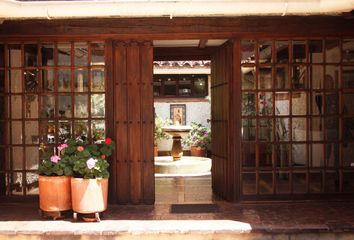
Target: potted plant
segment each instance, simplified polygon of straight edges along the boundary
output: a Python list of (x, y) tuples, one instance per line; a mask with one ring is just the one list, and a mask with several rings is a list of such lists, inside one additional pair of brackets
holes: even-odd
[(62, 154), (67, 145), (66, 144), (62, 144), (55, 148), (54, 147), (54, 151), (46, 149), (42, 146), (40, 147), (43, 151), (43, 158), (39, 165), (38, 169), (39, 179), (39, 191), (40, 209), (42, 214), (45, 213), (55, 219), (62, 216), (62, 212), (67, 211), (72, 209), (71, 198), (71, 188), (70, 181), (72, 173), (72, 162), (67, 158), (62, 158)]
[(162, 129), (162, 127), (166, 126), (171, 124), (171, 120), (168, 119), (164, 120), (163, 118), (159, 117), (155, 117), (155, 121), (154, 136), (154, 156), (158, 156), (158, 144), (161, 140), (165, 139), (169, 139), (169, 135), (165, 133)]
[(102, 144), (89, 144), (88, 142), (79, 138), (77, 139), (67, 139), (66, 144), (62, 158), (72, 162), (73, 177), (71, 179), (72, 208), (74, 212), (74, 220), (77, 220), (77, 213), (86, 214), (95, 214), (96, 221), (100, 221), (99, 213), (105, 211), (107, 207), (108, 185), (109, 172), (108, 170), (109, 164), (107, 159), (112, 153), (115, 147), (115, 143), (110, 138), (106, 138)]
[(191, 126), (192, 128), (188, 135), (182, 141), (183, 145), (192, 147), (191, 148), (191, 155), (194, 156), (206, 156), (206, 152), (211, 142), (211, 133), (210, 128), (208, 128), (200, 124), (193, 122), (192, 121)]

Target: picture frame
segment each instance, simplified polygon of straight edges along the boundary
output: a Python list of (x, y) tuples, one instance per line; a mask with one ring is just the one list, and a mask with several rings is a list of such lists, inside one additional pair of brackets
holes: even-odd
[(170, 107), (170, 118), (173, 124), (176, 125), (186, 125), (186, 104), (171, 104)]

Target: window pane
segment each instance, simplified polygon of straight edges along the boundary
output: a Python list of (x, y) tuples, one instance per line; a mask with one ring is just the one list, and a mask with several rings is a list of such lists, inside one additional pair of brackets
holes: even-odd
[(155, 78), (153, 84), (154, 97), (161, 96), (162, 94), (162, 79), (160, 78)]
[(41, 111), (41, 117), (44, 118), (54, 118), (54, 113), (55, 113), (54, 109), (55, 107), (54, 96), (42, 96)]
[(75, 58), (75, 66), (87, 66), (88, 64), (88, 47), (87, 43), (81, 42), (79, 42), (74, 44)]
[(311, 120), (311, 125), (312, 123), (311, 130), (311, 135), (312, 141), (320, 141), (324, 140), (324, 122), (323, 118), (316, 117), (312, 117)]
[(61, 92), (69, 92), (71, 89), (70, 82), (71, 84), (71, 70), (69, 69), (59, 69), (58, 72), (58, 91)]
[(105, 121), (103, 120), (95, 120), (91, 121), (91, 123), (92, 139), (94, 143), (100, 143), (104, 142), (105, 136)]
[[(178, 90), (179, 96), (191, 96), (192, 90), (192, 83), (190, 79), (187, 79), (184, 77), (179, 80), (179, 86)], [(200, 90), (204, 88), (202, 87), (205, 86), (205, 81), (204, 83), (203, 79), (199, 79), (201, 80), (196, 80), (196, 82), (194, 82), (194, 86), (195, 90), (201, 92)], [(200, 86), (198, 85), (201, 84)]]
[(11, 98), (11, 118), (16, 119), (22, 118), (22, 96), (20, 95), (12, 95)]
[(345, 172), (343, 175), (343, 192), (353, 192), (354, 186), (354, 172)]
[(271, 41), (267, 41), (265, 42), (259, 42), (259, 63), (271, 63), (272, 61), (272, 43)]
[(324, 98), (323, 94), (319, 92), (316, 92), (312, 94), (312, 106), (311, 104), (312, 114), (315, 115), (324, 114), (324, 105), (323, 107), (324, 102)]
[(312, 66), (310, 69), (310, 78), (312, 86), (312, 89), (323, 89), (324, 85), (323, 80), (323, 66)]
[(312, 149), (312, 167), (323, 167), (324, 165), (324, 144), (313, 144), (311, 145)]
[(27, 190), (26, 195), (37, 195), (39, 194), (38, 183), (38, 174), (34, 173), (28, 173), (27, 171), (26, 176), (26, 184)]
[(58, 134), (59, 142), (63, 143), (67, 139), (71, 138), (71, 121), (59, 121), (58, 125), (59, 129), (58, 130)]
[(244, 144), (246, 143), (242, 144), (242, 166), (245, 167), (255, 167), (256, 165), (256, 163), (255, 144)]
[(326, 144), (325, 145), (326, 149), (326, 153), (325, 158), (326, 156), (326, 163), (327, 167), (334, 167), (338, 168), (339, 166), (339, 144), (337, 143), (328, 143)]
[(58, 96), (58, 116), (62, 118), (70, 118), (72, 117), (72, 113), (71, 108), (72, 107), (71, 96), (67, 96), (63, 95), (62, 96)]
[(339, 134), (339, 130), (338, 132), (339, 126), (339, 121), (338, 117), (326, 117), (325, 120), (325, 124), (326, 140), (333, 141), (338, 140)]
[(242, 89), (255, 89), (256, 87), (255, 74), (256, 74), (255, 70), (256, 71), (255, 67), (241, 67)]
[(270, 92), (260, 92), (258, 95), (258, 106), (259, 114), (260, 116), (273, 115), (273, 94)]
[[(326, 65), (325, 72), (324, 84), (326, 89), (336, 89), (340, 86), (339, 75), (339, 66), (331, 65)], [(345, 80), (343, 80), (345, 86)], [(343, 74), (344, 76), (344, 73)]]
[(339, 40), (326, 40), (325, 42), (326, 58), (326, 62), (329, 63), (338, 63), (340, 60), (340, 44)]
[(294, 166), (306, 166), (307, 164), (307, 151), (306, 144), (293, 144), (292, 147), (292, 161)]
[(260, 143), (259, 145), (258, 143), (259, 151), (259, 166), (262, 167), (272, 167), (272, 157), (273, 153), (272, 144), (266, 143)]
[(275, 42), (276, 54), (276, 62), (279, 63), (285, 63), (289, 62), (289, 42), (287, 41), (277, 41)]
[(267, 118), (265, 119), (260, 119), (259, 122), (259, 140), (262, 141), (272, 141), (273, 139), (273, 124), (272, 119)]
[(252, 173), (243, 173), (242, 176), (242, 194), (247, 195), (251, 195), (256, 194), (256, 174)]
[(272, 68), (270, 67), (262, 67), (260, 68), (259, 69), (259, 89), (271, 89), (272, 87)]
[(76, 69), (75, 72), (75, 91), (78, 92), (87, 92), (88, 90), (88, 71), (85, 69)]
[(256, 126), (256, 120), (254, 119), (242, 119), (242, 131), (241, 129), (242, 135), (242, 140), (255, 140), (256, 132), (255, 134)]
[(290, 193), (290, 175), (288, 172), (282, 171), (276, 174), (276, 192), (280, 194), (286, 194)]
[(309, 52), (309, 59), (310, 63), (322, 63), (323, 61), (323, 45), (322, 40), (312, 40), (308, 42)]
[(102, 43), (91, 43), (91, 65), (104, 65), (105, 62), (104, 57), (104, 44)]
[(286, 144), (277, 144), (276, 143), (275, 148), (276, 166), (279, 168), (284, 168), (289, 166), (290, 147), (290, 145)]
[(338, 192), (339, 190), (339, 177), (338, 173), (332, 172), (327, 172), (325, 175), (325, 192), (331, 193)]
[(25, 63), (25, 67), (30, 67), (37, 66), (38, 52), (38, 46), (35, 44), (26, 44), (24, 45)]
[(277, 67), (276, 70), (276, 83), (275, 88), (278, 89), (286, 89), (290, 88), (290, 83), (288, 75), (288, 67)]
[(61, 66), (70, 66), (71, 64), (71, 44), (69, 43), (59, 43), (58, 46), (58, 65)]
[(194, 95), (197, 96), (204, 96), (208, 95), (207, 92), (207, 79), (205, 78), (198, 78), (194, 80)]
[(354, 167), (354, 157), (353, 159), (354, 153), (354, 142), (350, 142), (342, 145), (342, 153), (343, 159), (342, 159), (344, 168), (345, 167)]
[(295, 141), (306, 141), (307, 137), (306, 138), (307, 130), (307, 123), (306, 118), (292, 118), (292, 140)]
[(306, 62), (306, 42), (304, 41), (294, 41), (293, 44), (293, 63), (302, 62)]
[(103, 94), (92, 94), (91, 97), (91, 116), (94, 117), (102, 117), (102, 119), (105, 115), (105, 95)]
[(342, 70), (342, 76), (343, 84), (343, 88), (354, 88), (354, 67), (343, 67)]
[(167, 78), (164, 82), (164, 90), (165, 96), (176, 96), (177, 83), (169, 77), (170, 78)]
[(8, 56), (8, 63), (9, 67), (20, 67), (22, 66), (21, 59), (21, 45), (9, 45), (8, 48), (9, 55)]
[(343, 49), (342, 56), (343, 62), (354, 62), (354, 39), (344, 39), (342, 45)]
[(42, 66), (53, 66), (54, 64), (54, 45), (52, 44), (42, 44), (41, 48), (42, 60)]
[[(25, 151), (26, 157), (26, 169), (29, 170), (37, 170), (38, 168), (39, 154), (38, 147), (26, 147)], [(31, 182), (27, 182), (28, 185)]]
[(303, 89), (307, 87), (307, 69), (305, 65), (298, 65), (292, 67), (292, 85), (294, 89)]
[(39, 142), (39, 130), (38, 121), (26, 121), (25, 124), (25, 144), (38, 144)]
[(26, 92), (38, 92), (39, 90), (39, 81), (38, 70), (28, 70), (24, 72), (25, 88)]
[(20, 121), (13, 121), (11, 122), (12, 126), (11, 125), (12, 131), (11, 136), (12, 138), (12, 144), (22, 144), (23, 135), (22, 130), (22, 122)]
[(81, 121), (75, 121), (74, 124), (74, 137), (76, 138), (80, 138), (84, 140), (88, 138), (88, 121), (84, 121), (85, 120)]
[(292, 115), (306, 115), (307, 113), (307, 97), (306, 92), (293, 92), (292, 95)]
[(338, 93), (336, 92), (328, 92), (326, 95), (326, 104), (325, 108), (326, 114), (338, 114), (339, 106)]
[(306, 193), (307, 191), (307, 183), (306, 173), (293, 173), (292, 178), (293, 176), (293, 192), (296, 193)]
[(242, 93), (242, 115), (254, 116), (256, 111), (255, 103), (256, 101), (256, 97), (255, 93)]
[(259, 183), (258, 181), (259, 187), (259, 193), (262, 194), (272, 194), (273, 190), (273, 178), (272, 173), (260, 173), (259, 176)]
[(41, 138), (44, 143), (54, 143), (55, 141), (55, 137), (56, 129), (54, 121), (41, 121), (40, 124), (40, 140)]
[(290, 100), (289, 93), (287, 92), (277, 92), (275, 95), (275, 115), (289, 115), (289, 98)]
[(342, 113), (345, 115), (354, 115), (354, 93), (347, 93), (342, 95), (343, 97), (343, 108)]
[(88, 95), (76, 95), (75, 98), (75, 110), (74, 114), (75, 118), (87, 118), (88, 116)]
[(276, 118), (275, 124), (275, 137), (276, 141), (289, 141), (289, 118)]
[(22, 92), (22, 74), (21, 70), (12, 70), (8, 72), (10, 73), (9, 74), (10, 84), (11, 93), (18, 93)]
[(17, 172), (10, 174), (11, 176), (10, 182), (10, 186), (11, 194), (14, 195), (23, 195), (23, 190), (22, 173), (18, 172)]
[(255, 61), (255, 42), (253, 41), (242, 41), (241, 44), (241, 62), (242, 64), (247, 63), (254, 63)]
[(354, 118), (343, 118), (343, 137), (342, 137), (344, 141), (354, 141)]
[[(101, 92), (105, 91), (105, 73), (104, 69), (92, 69), (91, 72), (91, 91), (94, 92)], [(154, 81), (154, 85), (155, 87), (155, 83)]]

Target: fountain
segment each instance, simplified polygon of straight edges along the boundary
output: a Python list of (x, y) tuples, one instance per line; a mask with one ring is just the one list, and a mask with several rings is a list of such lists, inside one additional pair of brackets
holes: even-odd
[(171, 176), (179, 175), (185, 176), (192, 175), (205, 175), (210, 174), (211, 166), (211, 159), (206, 157), (183, 156), (183, 149), (181, 143), (181, 138), (187, 136), (192, 128), (190, 126), (174, 125), (163, 127), (161, 129), (172, 137), (173, 141), (171, 152), (171, 156), (163, 156), (155, 157), (155, 174), (158, 176), (166, 176), (173, 175)]

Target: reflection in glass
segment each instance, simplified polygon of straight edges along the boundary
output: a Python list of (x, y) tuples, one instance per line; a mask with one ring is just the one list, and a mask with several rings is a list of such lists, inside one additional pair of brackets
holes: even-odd
[(25, 88), (26, 92), (38, 92), (39, 90), (39, 81), (38, 70), (27, 70), (24, 72)]
[[(326, 65), (325, 69), (325, 73), (324, 84), (326, 89), (336, 89), (340, 86), (339, 75), (339, 66), (331, 65)], [(344, 80), (343, 82), (345, 82)], [(345, 83), (344, 84), (345, 86)]]
[(59, 96), (58, 97), (58, 116), (62, 118), (71, 118), (72, 116), (71, 108), (72, 106), (71, 100), (71, 96), (63, 95)]
[(74, 114), (75, 118), (81, 118), (88, 117), (88, 95), (76, 95), (75, 98), (75, 103)]
[(312, 117), (311, 120), (311, 137), (312, 141), (323, 141), (324, 139), (324, 133), (323, 129), (324, 125), (324, 121), (323, 118), (317, 117)]
[(307, 186), (306, 181), (307, 183), (306, 173), (293, 173), (292, 177), (293, 179), (293, 192), (296, 193), (306, 193), (307, 191)]
[(22, 118), (22, 96), (20, 95), (11, 95), (11, 105), (10, 103), (11, 109), (11, 118), (16, 119)]
[(9, 174), (11, 175), (10, 184), (10, 190), (12, 195), (23, 195), (23, 188), (22, 173), (18, 172), (13, 172), (15, 173)]
[(329, 167), (339, 167), (339, 144), (337, 143), (327, 143), (326, 145), (325, 143), (326, 151), (326, 166)]
[(87, 66), (88, 64), (88, 47), (87, 43), (81, 42), (77, 42), (74, 44), (75, 62), (75, 66)]
[(258, 82), (259, 89), (271, 89), (272, 87), (272, 68), (270, 67), (260, 67), (259, 70), (259, 84)]
[(177, 87), (176, 85), (176, 81), (172, 80), (171, 78), (167, 78), (164, 82), (165, 87), (164, 85), (165, 95), (168, 96), (175, 96), (176, 94)]
[(88, 73), (86, 69), (76, 69), (75, 72), (75, 91), (78, 92), (87, 92), (88, 90)]
[(325, 98), (326, 96), (326, 103), (325, 108), (326, 114), (338, 114), (339, 105), (338, 94), (337, 92), (327, 92)]
[(293, 41), (293, 63), (302, 62), (306, 62), (306, 45), (305, 41)]
[(343, 47), (342, 56), (343, 62), (354, 62), (354, 39), (344, 39), (342, 43), (342, 49)]
[(154, 79), (153, 85), (154, 97), (159, 96), (162, 94), (162, 79), (160, 78), (156, 79)]
[(256, 120), (254, 119), (242, 119), (242, 131), (241, 129), (242, 135), (242, 140), (255, 140), (256, 132)]
[(18, 93), (22, 92), (22, 81), (21, 70), (11, 70), (9, 71), (10, 87), (11, 93)]
[(91, 123), (92, 139), (94, 143), (103, 143), (105, 138), (105, 121), (103, 120), (92, 120)]
[(312, 96), (311, 105), (312, 113), (313, 115), (317, 115), (324, 114), (324, 97), (322, 93), (320, 92), (313, 92)]
[(22, 132), (22, 122), (20, 121), (12, 121), (11, 124), (11, 130), (12, 130), (11, 134), (12, 140), (12, 144), (22, 144), (23, 135)]
[(273, 153), (272, 144), (268, 143), (260, 143), (259, 145), (258, 143), (259, 153), (259, 166), (262, 167), (271, 167), (272, 165), (272, 157)]
[(286, 194), (290, 193), (290, 175), (288, 172), (282, 171), (276, 174), (276, 193), (281, 194)]
[(271, 63), (272, 61), (272, 42), (270, 41), (267, 41), (263, 42), (259, 42), (259, 62), (262, 63)]
[(242, 166), (245, 167), (256, 167), (256, 157), (255, 144), (249, 143), (243, 143), (242, 146)]
[(323, 61), (323, 45), (322, 40), (312, 40), (308, 42), (309, 54), (309, 59), (310, 63), (322, 63)]
[(312, 65), (310, 69), (310, 78), (312, 86), (312, 89), (322, 89), (324, 87), (323, 78), (323, 66)]
[(277, 67), (276, 70), (276, 79), (275, 88), (278, 89), (286, 89), (290, 88), (290, 83), (288, 75), (288, 67)]
[(242, 41), (241, 44), (241, 64), (248, 63), (254, 63), (255, 61), (255, 42), (251, 40), (246, 40), (248, 41)]
[(326, 62), (329, 63), (336, 63), (340, 62), (340, 44), (339, 40), (335, 39), (331, 40), (326, 40), (325, 42), (326, 58)]
[(254, 89), (256, 88), (256, 84), (255, 77), (256, 71), (255, 67), (241, 67), (242, 89)]
[(275, 123), (275, 140), (278, 141), (289, 141), (289, 118), (276, 118)]
[(292, 162), (294, 166), (306, 166), (307, 164), (307, 151), (306, 144), (292, 144)]
[(75, 121), (74, 124), (74, 136), (75, 138), (79, 138), (84, 140), (88, 138), (88, 121), (83, 120), (81, 121)]
[(41, 48), (42, 60), (42, 66), (53, 66), (54, 64), (54, 45), (52, 44), (42, 44)]
[(272, 141), (273, 139), (273, 124), (272, 119), (264, 118), (266, 119), (260, 119), (259, 122), (259, 140), (262, 141)]
[(199, 96), (205, 96), (207, 95), (207, 91), (206, 86), (207, 88), (206, 79), (204, 78), (198, 78), (194, 80), (194, 95)]
[(354, 88), (354, 67), (343, 67), (342, 70), (342, 76), (343, 84), (343, 88)]
[(322, 179), (323, 177), (321, 172), (312, 172), (310, 173), (309, 174), (309, 191), (312, 193), (318, 193), (322, 192), (322, 188), (323, 184)]
[(47, 70), (42, 70), (42, 75), (43, 89), (44, 91), (53, 92), (54, 90), (54, 71), (53, 69), (49, 69)]
[(251, 195), (256, 194), (256, 174), (252, 173), (243, 173), (242, 176), (242, 194), (247, 195)]
[(16, 45), (17, 44), (13, 45), (9, 45), (8, 48), (8, 63), (9, 67), (20, 67), (22, 66), (21, 59), (21, 45)]
[(354, 118), (343, 118), (343, 135), (342, 137), (344, 141), (354, 141)]
[(71, 44), (69, 43), (59, 43), (58, 46), (58, 65), (61, 66), (70, 66), (71, 64)]
[(38, 121), (26, 121), (25, 124), (25, 144), (38, 144), (39, 142), (39, 130)]
[[(352, 167), (352, 166), (354, 163), (354, 157), (353, 159), (354, 153), (354, 142), (348, 142), (342, 145), (342, 158), (343, 166), (346, 167)], [(353, 139), (350, 140), (353, 141)]]
[(292, 85), (294, 89), (303, 89), (307, 87), (306, 80), (307, 69), (305, 65), (298, 65), (292, 67)]
[(293, 92), (292, 95), (292, 115), (306, 115), (307, 111), (307, 97), (306, 92)]
[(256, 97), (255, 93), (251, 93), (243, 92), (242, 95), (242, 115), (250, 116), (254, 116), (256, 111), (255, 103), (256, 101)]
[(55, 134), (56, 130), (55, 123), (54, 121), (41, 121), (40, 124), (40, 139), (45, 143), (54, 143), (55, 141)]
[(275, 42), (276, 54), (276, 62), (279, 63), (285, 63), (289, 62), (289, 45), (288, 41), (277, 41)]
[(258, 95), (258, 105), (259, 115), (264, 116), (273, 114), (273, 101), (272, 96), (274, 95), (270, 92), (259, 92)]
[(276, 92), (275, 97), (275, 115), (289, 115), (289, 98), (290, 100), (289, 93), (287, 92)]
[(273, 184), (272, 173), (260, 173), (259, 176), (259, 183), (258, 181), (259, 187), (259, 193), (262, 194), (272, 194), (273, 190)]
[(104, 65), (105, 61), (104, 56), (104, 44), (102, 43), (91, 43), (91, 65)]
[(338, 117), (334, 116), (335, 117), (327, 117), (325, 118), (325, 122), (326, 140), (332, 141), (337, 140), (338, 140), (338, 135), (339, 135), (338, 131), (339, 127), (339, 121)]
[(69, 92), (71, 89), (70, 83), (71, 81), (71, 70), (69, 69), (59, 69), (58, 72), (58, 91), (61, 92)]
[(38, 52), (38, 48), (36, 44), (25, 44), (24, 47), (25, 63), (25, 67), (30, 67), (37, 66)]
[(69, 121), (59, 121), (58, 128), (58, 132), (59, 142), (63, 143), (64, 141), (70, 138), (71, 138), (71, 122)]
[(279, 169), (280, 168), (288, 167), (289, 165), (289, 158), (290, 148), (288, 144), (277, 144), (276, 143), (275, 148), (276, 165)]
[(38, 174), (30, 172), (27, 172), (26, 175), (26, 187), (27, 187), (26, 191), (26, 195), (38, 195), (39, 191), (38, 186)]
[[(182, 78), (179, 81), (179, 85), (178, 92), (179, 96), (191, 96), (192, 92), (192, 88), (191, 81), (190, 79)], [(200, 91), (201, 87), (202, 89), (205, 83), (203, 80), (204, 79), (196, 80), (195, 79), (194, 86), (194, 87)], [(198, 85), (201, 84), (200, 86)]]
[(307, 128), (307, 123), (306, 118), (292, 118), (292, 140), (295, 141), (306, 141), (307, 137), (306, 138)]
[(54, 118), (55, 108), (54, 96), (42, 96), (41, 109), (41, 117), (44, 118)]
[(94, 92), (104, 92), (105, 90), (105, 74), (104, 69), (92, 69), (91, 72), (91, 91)]
[(26, 170), (37, 170), (38, 168), (39, 154), (38, 147), (27, 147), (25, 148), (26, 164)]
[(91, 97), (91, 116), (94, 117), (104, 117), (105, 115), (105, 95), (103, 94), (92, 94)]

